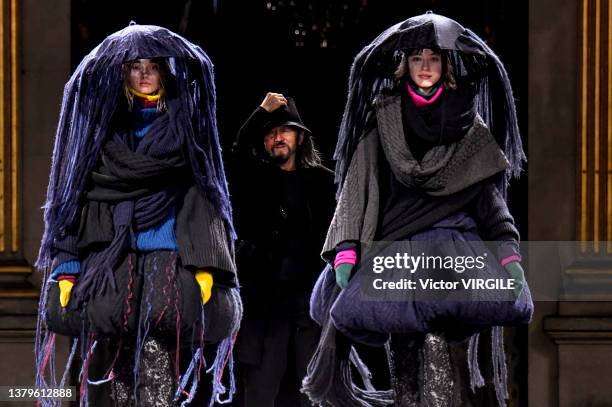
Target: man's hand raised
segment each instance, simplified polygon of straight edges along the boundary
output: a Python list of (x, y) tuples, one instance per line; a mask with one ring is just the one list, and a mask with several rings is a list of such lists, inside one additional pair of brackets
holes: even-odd
[(282, 106), (287, 106), (287, 100), (282, 94), (269, 92), (263, 101), (260, 106), (268, 112), (272, 112), (276, 110)]

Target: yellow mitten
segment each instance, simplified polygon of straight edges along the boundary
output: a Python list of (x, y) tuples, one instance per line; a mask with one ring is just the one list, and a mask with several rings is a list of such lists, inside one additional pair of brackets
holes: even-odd
[(59, 285), (60, 295), (60, 304), (62, 308), (66, 307), (69, 301), (71, 291), (75, 283), (69, 280), (60, 280), (58, 284)]
[(196, 271), (195, 277), (199, 285), (201, 290), (202, 300), (203, 304), (205, 304), (210, 300), (213, 283), (213, 277), (211, 273), (203, 270)]

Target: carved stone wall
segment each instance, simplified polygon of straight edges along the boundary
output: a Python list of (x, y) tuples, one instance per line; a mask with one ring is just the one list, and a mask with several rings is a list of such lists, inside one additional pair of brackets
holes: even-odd
[[(63, 87), (70, 71), (70, 38), (69, 33), (70, 1), (0, 0), (0, 299), (0, 385), (32, 385), (34, 381), (34, 358), (33, 351), (40, 278), (32, 269), (42, 232), (42, 206), (48, 180), (50, 158)], [(61, 339), (59, 345), (60, 361), (67, 344)]]
[[(592, 243), (612, 240), (612, 134), (610, 105), (612, 86), (610, 70), (611, 0), (539, 0), (530, 2), (529, 104), (529, 240), (585, 240), (579, 255), (580, 266), (563, 270), (553, 268), (544, 256), (535, 259), (531, 266), (535, 273), (563, 276), (565, 288), (577, 283), (597, 287), (612, 285), (612, 266), (609, 261), (610, 247)], [(537, 302), (534, 320), (529, 329), (529, 406), (612, 406), (612, 372), (609, 367), (612, 361), (612, 293), (599, 289), (597, 302), (593, 298), (565, 297), (558, 302)]]

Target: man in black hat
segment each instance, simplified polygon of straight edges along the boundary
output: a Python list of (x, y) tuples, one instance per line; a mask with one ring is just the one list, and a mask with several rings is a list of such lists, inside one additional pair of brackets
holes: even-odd
[(241, 369), (243, 406), (250, 407), (297, 406), (309, 406), (308, 398), (297, 392), (319, 338), (320, 329), (309, 317), (309, 299), (315, 281), (323, 267), (320, 252), (335, 207), (333, 173), (322, 165), (309, 129), (303, 124), (293, 100), (277, 93), (268, 93), (261, 104), (243, 125), (234, 144), (231, 181), (236, 229), (238, 233), (237, 258), (242, 297), (244, 302), (244, 315), (236, 346), (236, 353)]

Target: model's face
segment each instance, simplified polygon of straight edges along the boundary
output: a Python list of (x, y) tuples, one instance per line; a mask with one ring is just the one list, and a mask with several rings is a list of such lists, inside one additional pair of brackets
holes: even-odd
[(408, 56), (408, 61), (410, 76), (417, 87), (426, 92), (430, 90), (440, 79), (442, 74), (442, 59), (440, 53), (435, 53), (430, 49), (423, 49), (419, 54)]
[(161, 85), (160, 69), (158, 64), (149, 59), (139, 59), (131, 62), (129, 72), (129, 86), (140, 93), (149, 94), (154, 94), (160, 89)]
[(285, 163), (296, 154), (297, 148), (303, 141), (303, 135), (299, 134), (294, 128), (286, 126), (279, 126), (271, 129), (264, 137), (264, 148), (269, 155), (276, 163), (281, 164)]

